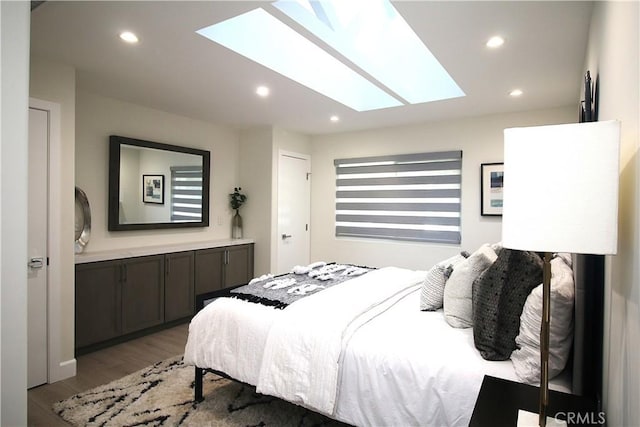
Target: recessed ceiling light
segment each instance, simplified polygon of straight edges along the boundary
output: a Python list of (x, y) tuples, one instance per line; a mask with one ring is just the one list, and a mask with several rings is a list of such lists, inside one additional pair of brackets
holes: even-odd
[(501, 46), (504, 44), (504, 40), (502, 37), (498, 36), (493, 36), (487, 41), (486, 46), (490, 48), (496, 48)]
[(334, 115), (330, 117), (330, 121), (333, 122), (338, 122), (340, 120), (338, 116)]
[(125, 31), (121, 33), (120, 33), (119, 37), (124, 41), (128, 43), (137, 43), (139, 40), (137, 36), (133, 33), (129, 31)]
[(513, 97), (518, 97), (522, 95), (523, 93), (523, 91), (519, 89), (514, 89), (508, 94)]
[(269, 95), (270, 91), (268, 87), (264, 86), (258, 86), (256, 90), (256, 94), (262, 97), (265, 97)]

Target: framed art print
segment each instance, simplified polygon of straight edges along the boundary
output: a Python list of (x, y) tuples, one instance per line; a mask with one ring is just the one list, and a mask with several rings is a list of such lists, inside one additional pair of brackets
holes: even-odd
[(503, 189), (504, 167), (504, 163), (483, 163), (481, 166), (481, 216), (501, 216), (503, 204)]
[(164, 175), (143, 175), (143, 202), (146, 203), (164, 204)]

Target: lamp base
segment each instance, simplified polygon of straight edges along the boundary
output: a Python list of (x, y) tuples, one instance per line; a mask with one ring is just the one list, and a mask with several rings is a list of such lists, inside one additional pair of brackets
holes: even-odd
[[(539, 414), (523, 410), (519, 410), (518, 412), (517, 427), (535, 427), (539, 426)], [(559, 420), (551, 417), (547, 417), (546, 424), (547, 427), (567, 427), (566, 421)]]

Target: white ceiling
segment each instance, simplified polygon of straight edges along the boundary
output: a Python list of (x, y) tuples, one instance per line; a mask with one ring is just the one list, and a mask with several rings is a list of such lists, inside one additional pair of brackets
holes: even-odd
[[(31, 19), (31, 46), (33, 54), (76, 66), (78, 88), (156, 109), (238, 128), (269, 125), (308, 134), (319, 134), (367, 129), (454, 118), (571, 105), (576, 104), (580, 93), (592, 2), (548, 1), (531, 2), (515, 1), (394, 1), (394, 5), (467, 95), (462, 98), (358, 113), (196, 34), (196, 30), (257, 7), (272, 9), (267, 1), (69, 1), (47, 1), (33, 11)], [(501, 34), (507, 41), (501, 49), (491, 50), (485, 47), (486, 39), (495, 34)], [(141, 39), (137, 45), (127, 45), (117, 37), (122, 30), (132, 30)], [(267, 98), (256, 97), (254, 88), (261, 84), (269, 86), (272, 94)], [(508, 92), (519, 87), (525, 92), (520, 98), (510, 98)], [(329, 116), (340, 115), (340, 123), (330, 123)]]

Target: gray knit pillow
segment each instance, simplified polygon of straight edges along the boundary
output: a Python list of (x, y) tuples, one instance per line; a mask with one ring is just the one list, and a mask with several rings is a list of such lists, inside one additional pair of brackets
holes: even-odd
[(516, 348), (515, 339), (519, 332), (520, 326), (520, 319), (525, 302), (532, 289), (542, 282), (542, 260), (538, 255), (532, 252), (513, 250), (504, 248), (500, 252), (496, 261), (473, 282), (473, 318), (474, 342), (482, 357), (488, 360), (507, 360)]
[(420, 300), (420, 310), (425, 311), (432, 311), (440, 309), (443, 305), (443, 297), (446, 281), (448, 278), (447, 272), (469, 256), (468, 252), (463, 252), (436, 264), (428, 271), (422, 286)]

